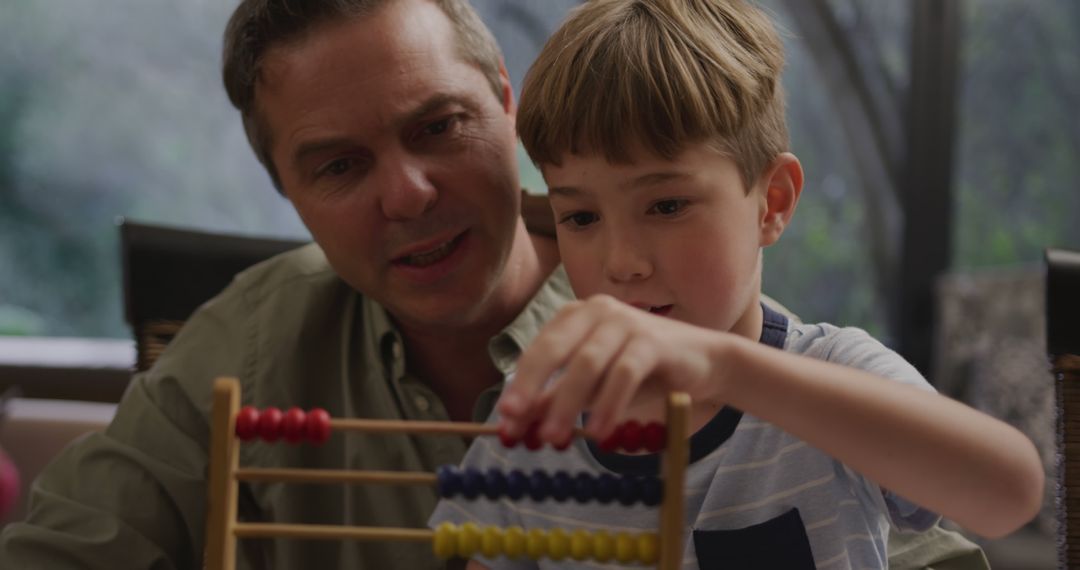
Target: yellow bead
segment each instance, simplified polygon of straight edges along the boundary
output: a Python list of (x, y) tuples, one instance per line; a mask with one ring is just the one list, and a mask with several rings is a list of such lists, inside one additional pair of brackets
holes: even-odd
[(537, 560), (545, 556), (547, 549), (547, 535), (542, 529), (532, 529), (528, 531), (526, 539), (526, 554), (530, 559)]
[(503, 545), (503, 532), (497, 527), (489, 526), (483, 529), (483, 533), (481, 539), (481, 551), (486, 558), (493, 558), (497, 556), (501, 553)]
[(512, 559), (518, 558), (525, 553), (526, 541), (525, 531), (519, 526), (511, 526), (504, 530), (503, 545), (503, 551), (504, 555)]
[(471, 558), (479, 550), (481, 537), (481, 532), (478, 526), (474, 523), (469, 522), (462, 525), (458, 534), (457, 555), (463, 558)]
[(593, 543), (592, 548), (592, 556), (594, 560), (601, 562), (607, 562), (614, 556), (614, 540), (609, 532), (601, 530), (592, 534)]
[(564, 529), (560, 528), (554, 528), (549, 531), (548, 538), (548, 557), (555, 561), (560, 561), (568, 555), (570, 544), (570, 537)]
[(588, 531), (581, 529), (577, 529), (572, 534), (570, 540), (570, 556), (575, 560), (581, 561), (589, 558), (592, 553), (592, 537)]
[(655, 533), (643, 533), (637, 536), (637, 560), (643, 564), (650, 565), (654, 564), (658, 561), (659, 545), (658, 538)]
[(434, 535), (433, 546), (435, 554), (438, 558), (445, 560), (456, 556), (457, 534), (457, 527), (452, 523), (448, 522), (444, 522), (437, 527)]
[(633, 536), (625, 532), (618, 532), (615, 538), (615, 557), (618, 562), (623, 563), (628, 563), (636, 560), (636, 545)]

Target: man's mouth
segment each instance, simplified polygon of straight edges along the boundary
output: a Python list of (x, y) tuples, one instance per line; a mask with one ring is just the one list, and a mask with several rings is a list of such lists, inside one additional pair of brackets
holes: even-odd
[(452, 239), (437, 245), (429, 250), (408, 255), (397, 258), (395, 261), (400, 264), (412, 267), (426, 267), (434, 264), (444, 259), (450, 255), (458, 244), (464, 234), (459, 234)]

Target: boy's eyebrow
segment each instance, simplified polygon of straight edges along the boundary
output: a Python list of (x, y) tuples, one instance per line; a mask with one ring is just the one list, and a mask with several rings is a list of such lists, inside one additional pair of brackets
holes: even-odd
[(661, 171), (646, 174), (638, 177), (625, 184), (624, 187), (637, 188), (659, 184), (680, 179), (689, 178), (690, 176), (687, 172), (679, 171)]
[[(635, 189), (681, 179), (689, 178), (691, 174), (681, 171), (661, 171), (645, 174), (637, 177), (621, 185), (624, 188)], [(584, 193), (580, 188), (569, 186), (563, 186), (561, 187), (550, 187), (548, 190), (549, 194), (570, 198), (582, 195)]]
[(565, 187), (549, 187), (548, 191), (549, 195), (555, 195), (570, 198), (582, 195), (583, 191), (575, 187), (563, 186)]

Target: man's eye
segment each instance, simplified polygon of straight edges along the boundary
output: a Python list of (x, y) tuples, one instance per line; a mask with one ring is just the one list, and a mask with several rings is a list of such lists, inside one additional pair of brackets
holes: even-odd
[(676, 214), (683, 210), (688, 202), (683, 199), (669, 199), (659, 201), (650, 208), (650, 212), (654, 212), (661, 215), (668, 216)]
[(348, 172), (355, 164), (355, 159), (349, 158), (339, 158), (328, 163), (318, 170), (317, 175), (340, 176)]
[(589, 212), (575, 212), (563, 217), (561, 221), (564, 224), (576, 229), (585, 227), (593, 223), (597, 220), (597, 215)]
[(451, 118), (446, 118), (429, 124), (423, 129), (423, 134), (430, 135), (440, 135), (449, 130)]

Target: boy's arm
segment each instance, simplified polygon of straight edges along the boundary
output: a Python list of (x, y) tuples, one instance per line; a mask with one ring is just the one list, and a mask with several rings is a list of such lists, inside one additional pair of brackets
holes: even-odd
[(1044, 478), (1036, 449), (1024, 435), (1008, 425), (960, 403), (937, 394), (887, 380), (861, 370), (786, 353), (739, 338), (729, 338), (717, 343), (713, 358), (729, 369), (724, 400), (792, 433), (881, 485), (982, 535), (993, 538), (1008, 534), (1032, 518), (1039, 509)]
[(780, 351), (745, 338), (650, 315), (604, 296), (569, 305), (547, 325), (519, 361), (516, 379), (507, 388), (497, 406), (510, 436), (519, 436), (533, 420), (544, 417), (539, 436), (551, 442), (564, 441), (579, 411), (590, 409), (588, 432), (599, 440), (608, 435), (633, 399), (647, 398), (659, 391), (686, 390), (697, 404), (731, 405), (771, 422), (825, 452), (884, 487), (987, 537), (1006, 535), (1031, 519), (1041, 504), (1043, 477), (1041, 463), (1032, 442), (1009, 425), (935, 393), (893, 382), (861, 370)]

